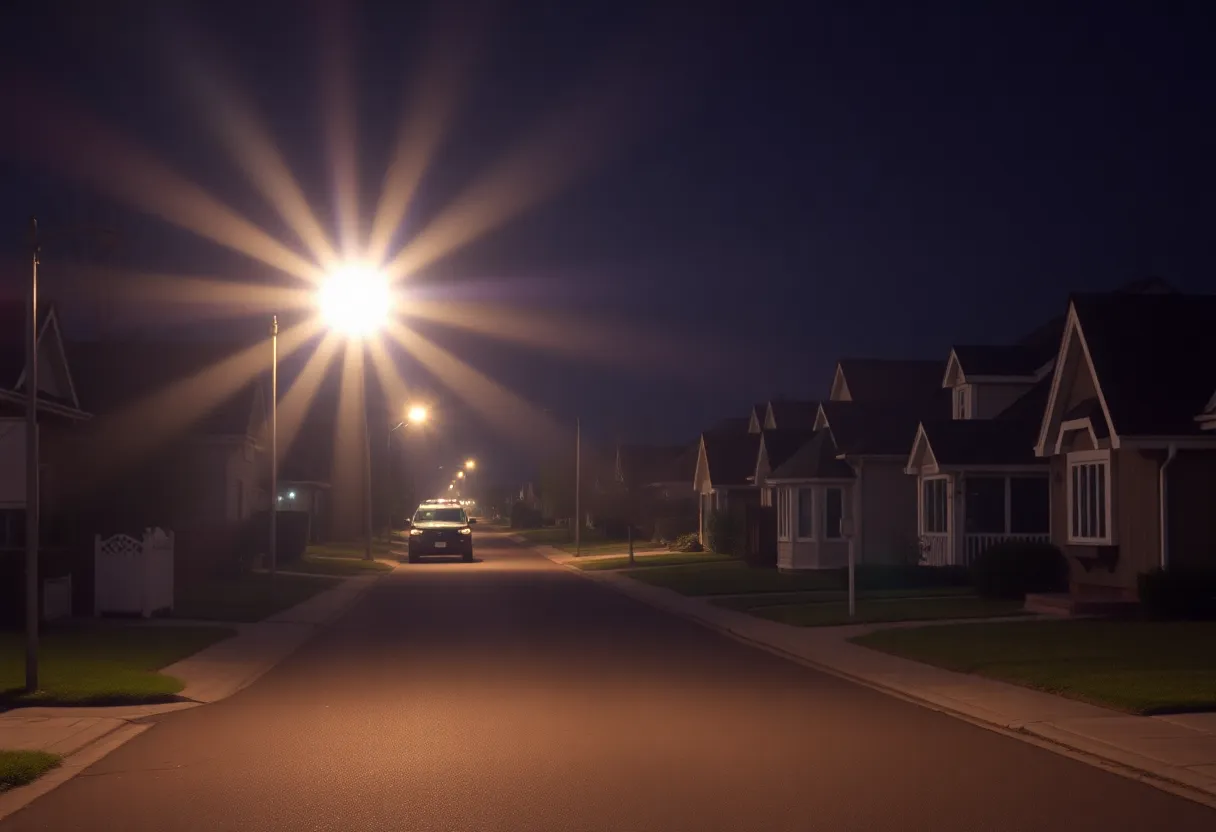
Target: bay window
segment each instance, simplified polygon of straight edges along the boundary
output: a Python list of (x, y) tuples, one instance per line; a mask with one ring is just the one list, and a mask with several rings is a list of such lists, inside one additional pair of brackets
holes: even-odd
[(838, 487), (828, 487), (825, 491), (824, 530), (824, 538), (828, 540), (838, 540), (843, 538), (841, 527), (844, 515), (844, 504), (843, 489)]
[(814, 539), (814, 524), (813, 519), (814, 493), (812, 489), (808, 487), (798, 489), (797, 534), (799, 540)]

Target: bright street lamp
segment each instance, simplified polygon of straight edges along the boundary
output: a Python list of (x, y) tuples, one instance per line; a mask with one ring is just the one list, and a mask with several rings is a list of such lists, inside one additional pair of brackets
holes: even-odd
[(457, 474), (457, 478), (462, 479), (466, 476), (464, 471), (458, 471)]
[[(319, 288), (317, 302), (322, 318), (331, 329), (363, 345), (364, 341), (383, 327), (387, 321), (393, 305), (393, 296), (387, 276), (378, 270), (365, 264), (349, 263), (338, 268), (325, 279)], [(368, 421), (367, 366), (368, 358), (365, 352), (360, 363), (362, 374), (360, 382), (364, 429), (364, 560), (372, 560), (372, 504), (370, 431)]]
[(375, 269), (360, 264), (349, 264), (335, 271), (319, 287), (318, 305), (327, 325), (332, 329), (351, 338), (363, 338), (374, 334), (382, 328), (387, 321), (392, 305), (393, 297), (387, 277)]
[(470, 459), (465, 462), (465, 468), (469, 470), (474, 470), (476, 467), (476, 460)]
[(429, 420), (429, 411), (424, 405), (413, 405), (408, 408), (407, 415), (407, 423), (421, 423)]

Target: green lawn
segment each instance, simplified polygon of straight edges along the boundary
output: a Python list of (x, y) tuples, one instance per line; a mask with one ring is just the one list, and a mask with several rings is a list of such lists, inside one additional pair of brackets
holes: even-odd
[(1001, 601), (969, 597), (940, 597), (932, 598), (857, 599), (854, 618), (849, 617), (847, 603), (835, 601), (753, 607), (749, 612), (753, 615), (786, 624), (805, 627), (876, 623), (998, 617), (1022, 614), (1023, 603), (1019, 601)]
[[(775, 606), (786, 606), (828, 602), (847, 602), (847, 590), (815, 590), (800, 592), (773, 592), (713, 598), (711, 604), (740, 611), (751, 611), (761, 608)], [(900, 589), (858, 591), (857, 601), (888, 599), (974, 597), (974, 590), (963, 587), (936, 587), (938, 588)]]
[(810, 571), (795, 573), (781, 573), (774, 569), (752, 568), (739, 560), (727, 560), (691, 566), (658, 567), (630, 570), (623, 574), (649, 584), (696, 596), (707, 595), (839, 589), (839, 577), (832, 573)]
[[(330, 558), (360, 560), (364, 558), (365, 550), (363, 541), (333, 542), (319, 544), (311, 544), (306, 551), (306, 555)], [(393, 557), (393, 547), (400, 548), (406, 544), (408, 538), (402, 533), (394, 532), (393, 543), (378, 539), (372, 541), (372, 550), (373, 558), (388, 558)]]
[(303, 602), (323, 591), (338, 585), (339, 579), (278, 574), (272, 578), (268, 573), (258, 572), (241, 577), (179, 582), (174, 617), (187, 619), (245, 622), (256, 622)]
[(1216, 709), (1216, 622), (1151, 622), (1143, 621), (1065, 620), (953, 625), (880, 631), (854, 639), (857, 644), (952, 670), (973, 673), (1141, 714)]
[(32, 782), (47, 772), (59, 766), (62, 759), (57, 755), (39, 751), (22, 751), (0, 750), (0, 793)]
[[(729, 556), (713, 553), (699, 552), (665, 552), (661, 554), (638, 556), (635, 560), (634, 567), (643, 569), (718, 562), (729, 560)], [(630, 564), (627, 556), (574, 561), (570, 564), (581, 570), (590, 571), (614, 570), (629, 568)]]
[(350, 557), (316, 553), (311, 548), (301, 560), (283, 564), (280, 568), (286, 571), (320, 575), (343, 576), (354, 576), (393, 570), (392, 566), (379, 560), (364, 560), (361, 551), (359, 557)]
[(183, 686), (182, 682), (157, 671), (235, 633), (222, 627), (158, 626), (127, 626), (107, 623), (80, 625), (44, 633), (40, 642), (40, 690), (32, 694), (24, 693), (24, 642), (21, 633), (0, 633), (0, 708), (24, 705), (84, 705), (127, 704), (172, 701)]

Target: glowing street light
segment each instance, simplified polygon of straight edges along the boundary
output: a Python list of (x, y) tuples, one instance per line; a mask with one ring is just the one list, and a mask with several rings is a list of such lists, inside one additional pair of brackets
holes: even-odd
[(476, 469), (476, 461), (473, 459), (468, 459), (465, 463), (465, 468), (470, 471)]
[(462, 480), (465, 476), (465, 472), (463, 471), (458, 471), (457, 474), (457, 478)]
[(407, 411), (407, 423), (412, 423), (416, 424), (426, 422), (429, 418), (429, 413), (428, 408), (423, 405), (416, 404), (409, 407)]
[(386, 323), (393, 304), (393, 297), (387, 277), (376, 269), (357, 264), (349, 264), (335, 271), (320, 286), (317, 301), (324, 320), (330, 328), (350, 338), (365, 338), (378, 332)]

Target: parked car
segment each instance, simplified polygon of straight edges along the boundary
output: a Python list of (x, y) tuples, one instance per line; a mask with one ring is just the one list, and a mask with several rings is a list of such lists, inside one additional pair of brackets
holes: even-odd
[(417, 563), (423, 555), (460, 555), (465, 562), (473, 562), (472, 526), (476, 521), (468, 517), (464, 508), (457, 504), (432, 504), (424, 503), (418, 507), (409, 525), (408, 540), (408, 562)]

